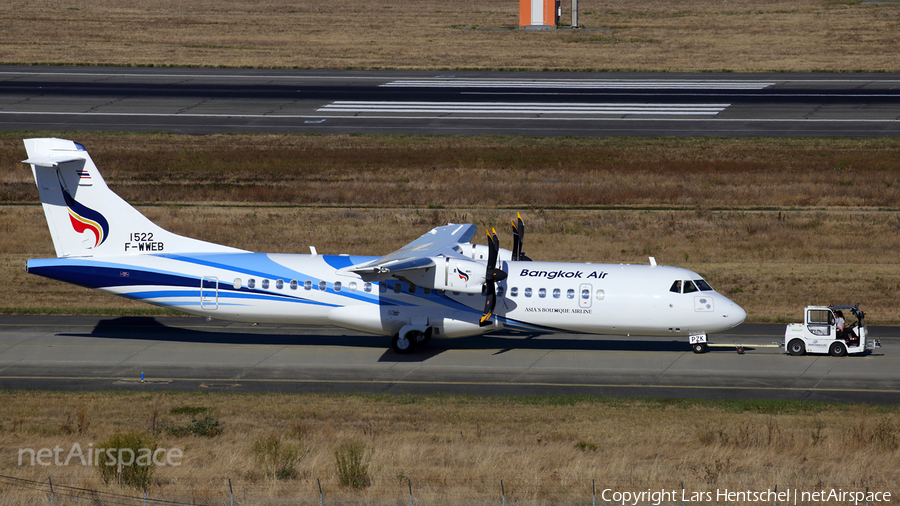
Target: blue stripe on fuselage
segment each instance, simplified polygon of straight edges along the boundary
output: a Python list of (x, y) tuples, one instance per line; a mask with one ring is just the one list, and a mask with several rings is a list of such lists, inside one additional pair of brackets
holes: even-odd
[[(88, 259), (34, 259), (28, 261), (28, 272), (37, 275), (95, 289), (135, 286), (183, 287), (191, 290), (194, 297), (199, 297), (200, 276), (182, 274), (170, 271)], [(255, 275), (267, 279), (307, 277), (272, 261), (264, 254), (210, 254), (199, 258), (181, 255), (155, 255), (173, 260)], [(381, 283), (386, 287), (385, 293), (350, 292), (346, 288), (339, 292), (333, 291), (333, 284), (328, 282), (329, 294), (371, 304), (414, 307), (427, 302), (458, 311), (475, 314), (480, 311), (437, 291), (427, 294), (410, 294), (406, 292), (395, 294), (393, 286), (401, 281), (390, 280)], [(342, 305), (316, 301), (308, 297), (257, 289), (250, 289), (245, 286), (235, 289), (232, 284), (220, 280), (218, 284), (219, 297), (252, 298), (259, 300), (277, 300), (336, 307)], [(184, 297), (186, 293), (175, 290), (147, 290), (139, 292), (123, 293), (121, 295), (134, 299), (165, 297)], [(254, 268), (248, 269), (232, 265), (226, 259), (233, 262), (247, 260), (253, 256)], [(351, 257), (333, 257), (350, 263), (356, 260)], [(266, 273), (263, 268), (274, 267), (276, 272)], [(219, 260), (213, 263), (212, 258)], [(301, 289), (298, 294), (305, 292)]]
[(89, 288), (105, 288), (121, 286), (158, 285), (175, 287), (179, 286), (194, 288), (198, 287), (198, 279), (177, 274), (143, 269), (137, 269), (129, 265), (110, 264), (88, 261), (64, 259), (49, 259), (45, 260), (28, 260), (27, 272)]

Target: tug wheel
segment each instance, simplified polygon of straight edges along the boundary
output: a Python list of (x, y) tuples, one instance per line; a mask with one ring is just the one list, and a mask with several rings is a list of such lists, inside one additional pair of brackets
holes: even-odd
[(829, 355), (836, 357), (842, 357), (847, 354), (847, 350), (843, 343), (839, 342), (835, 342), (830, 345), (829, 350)]
[(795, 339), (790, 341), (787, 348), (790, 355), (795, 356), (801, 356), (805, 354), (805, 346), (802, 340), (798, 339)]

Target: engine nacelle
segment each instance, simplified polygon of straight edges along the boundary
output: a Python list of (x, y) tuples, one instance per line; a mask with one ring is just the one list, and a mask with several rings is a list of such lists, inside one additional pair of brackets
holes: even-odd
[[(489, 256), (489, 247), (486, 245), (467, 243), (456, 246), (455, 248), (458, 252), (467, 257), (477, 260), (487, 260)], [(512, 251), (501, 248), (498, 251), (498, 261), (510, 261), (512, 258)]]
[(440, 256), (432, 258), (436, 267), (414, 273), (405, 273), (403, 279), (419, 286), (431, 288), (437, 290), (442, 290), (465, 293), (480, 294), (485, 281), (486, 266), (485, 262), (480, 262)]

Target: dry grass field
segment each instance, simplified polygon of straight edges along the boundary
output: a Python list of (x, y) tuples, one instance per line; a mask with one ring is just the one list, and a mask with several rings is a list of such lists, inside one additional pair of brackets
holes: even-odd
[[(298, 3), (281, 0), (206, 0), (146, 2), (137, 0), (98, 0), (90, 2), (63, 2), (56, 0), (8, 0), (0, 4), (0, 62), (21, 63), (331, 68), (455, 69), (517, 69), (697, 71), (900, 71), (896, 48), (900, 47), (900, 2), (865, 2), (858, 0), (748, 0), (737, 3), (717, 0), (611, 2), (607, 0), (580, 0), (580, 24), (590, 29), (538, 32), (501, 28), (518, 25), (518, 0), (422, 0), (401, 3), (355, 0)], [(569, 0), (562, 0), (562, 22), (571, 20)]]
[[(521, 209), (528, 225), (527, 252), (535, 259), (581, 262), (646, 263), (652, 254), (661, 263), (695, 269), (746, 309), (752, 322), (796, 320), (805, 304), (862, 302), (873, 324), (900, 323), (900, 255), (900, 216), (887, 211), (900, 208), (900, 141), (893, 139), (862, 140), (704, 139), (531, 139), (501, 138), (235, 135), (192, 137), (163, 134), (79, 134), (112, 188), (165, 228), (181, 234), (256, 251), (305, 253), (312, 244), (322, 253), (386, 254), (435, 226), (449, 222), (471, 222), (499, 228), (505, 247), (511, 247), (508, 219)], [(4, 239), (0, 241), (1, 309), (6, 312), (159, 312), (149, 306), (25, 274), (25, 260), (55, 255), (42, 212), (37, 201), (29, 169), (17, 162), (25, 157), (19, 134), (0, 134), (0, 200), (11, 205), (0, 207)]]
[[(304, 497), (309, 502), (318, 501), (317, 478), (324, 484), (327, 502), (346, 495), (369, 501), (382, 497), (408, 500), (407, 480), (411, 480), (416, 500), (423, 504), (499, 502), (499, 482), (503, 479), (508, 501), (530, 504), (590, 503), (591, 479), (597, 479), (597, 487), (633, 491), (680, 488), (681, 481), (688, 492), (723, 489), (764, 491), (775, 487), (814, 491), (825, 488), (900, 492), (900, 449), (900, 412), (897, 407), (751, 402), (648, 401), (565, 398), (509, 398), (283, 395), (99, 393), (0, 393), (0, 454), (0, 474), (45, 481), (50, 472), (56, 484), (71, 484), (138, 496), (137, 490), (104, 485), (93, 468), (74, 464), (46, 467), (16, 464), (19, 448), (64, 448), (101, 442), (117, 431), (144, 431), (155, 434), (159, 447), (183, 449), (182, 466), (158, 468), (149, 488), (150, 497), (225, 503), (226, 479), (231, 477), (239, 504), (268, 504), (274, 498)], [(252, 452), (253, 443), (270, 434), (302, 450), (294, 478), (277, 482), (265, 477)], [(370, 459), (370, 487), (351, 493), (338, 485), (334, 453), (341, 442), (362, 442)], [(222, 423), (223, 433), (217, 437), (175, 436), (165, 427), (186, 425), (194, 408), (208, 408), (212, 418)], [(7, 487), (0, 493), (5, 502), (45, 504), (46, 496)]]
[[(139, 203), (260, 203), (320, 206), (514, 208), (643, 207), (730, 209), (782, 208), (863, 210), (900, 209), (900, 139), (872, 139), (532, 138), (523, 137), (310, 135), (232, 135), (182, 136), (170, 134), (109, 134), (56, 132), (60, 136), (76, 139), (87, 147), (110, 185), (127, 201)], [(21, 137), (55, 134), (4, 132), (0, 136), (0, 203), (36, 202), (31, 173), (18, 162), (26, 157)]]

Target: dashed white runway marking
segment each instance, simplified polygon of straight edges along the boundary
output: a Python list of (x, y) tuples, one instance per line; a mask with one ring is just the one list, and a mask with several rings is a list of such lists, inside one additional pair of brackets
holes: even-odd
[(380, 85), (382, 87), (456, 88), (542, 88), (565, 89), (665, 89), (688, 90), (760, 90), (775, 85), (775, 82), (755, 81), (684, 80), (566, 80), (562, 79), (526, 80), (468, 79), (411, 79), (407, 80), (396, 80)]
[(719, 114), (731, 104), (673, 104), (669, 103), (659, 104), (635, 103), (526, 103), (504, 102), (415, 102), (393, 101), (336, 101), (318, 109), (317, 112), (390, 113), (412, 113), (436, 115), (442, 115), (458, 113), (473, 114), (481, 114), (568, 115), (620, 116), (625, 115), (694, 115), (709, 116)]

